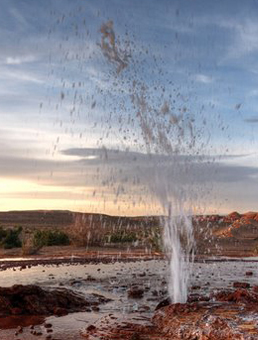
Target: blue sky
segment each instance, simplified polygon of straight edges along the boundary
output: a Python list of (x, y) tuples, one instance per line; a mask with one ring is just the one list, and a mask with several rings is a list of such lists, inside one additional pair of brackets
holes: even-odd
[[(201, 211), (205, 201), (206, 211), (220, 212), (257, 210), (258, 163), (257, 159), (258, 95), (258, 1), (135, 1), (127, 0), (95, 1), (41, 0), (33, 1), (3, 0), (1, 4), (0, 23), (0, 116), (1, 120), (0, 131), (0, 210), (21, 209), (65, 209), (123, 214), (148, 214), (161, 212), (159, 205), (161, 193), (153, 184), (162, 181), (167, 195), (173, 195), (174, 187), (191, 179), (193, 190), (198, 197), (197, 211)], [(121, 56), (129, 54), (127, 67), (118, 74), (116, 62), (108, 61), (101, 49), (101, 26), (112, 19), (116, 37), (116, 46)], [(162, 132), (168, 142), (148, 139), (145, 122), (155, 138)], [(189, 149), (190, 134), (189, 123), (197, 143)], [(139, 115), (141, 94), (147, 110)], [(159, 114), (167, 104), (170, 120)], [(171, 119), (181, 122), (168, 132)], [(191, 176), (180, 176), (184, 165)], [(154, 174), (153, 170), (159, 162), (163, 167)], [(186, 132), (178, 144), (180, 128)], [(145, 155), (148, 151), (156, 154), (150, 159)], [(189, 155), (186, 166), (183, 157)], [(197, 157), (202, 154), (202, 161)]]

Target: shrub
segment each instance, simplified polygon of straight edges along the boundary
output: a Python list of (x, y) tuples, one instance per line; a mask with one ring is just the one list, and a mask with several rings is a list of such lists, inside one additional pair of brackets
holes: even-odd
[(118, 233), (114, 233), (108, 236), (108, 242), (113, 243), (129, 243), (136, 242), (138, 238), (136, 234), (136, 233), (131, 232), (127, 233), (123, 232), (116, 232)]
[(1, 227), (0, 228), (0, 243), (4, 240), (7, 235), (7, 231)]
[[(2, 231), (2, 235), (3, 235), (5, 234), (5, 238), (4, 236), (2, 238), (2, 242), (1, 242), (5, 249), (9, 249), (23, 246), (19, 236), (22, 230), (22, 229), (20, 226), (19, 228), (13, 229), (4, 230)], [(6, 235), (5, 233), (4, 232), (6, 232)]]
[(70, 242), (69, 238), (67, 234), (61, 231), (37, 231), (34, 235), (34, 241), (33, 239), (34, 246), (38, 247), (47, 246), (53, 246), (64, 245), (68, 245)]

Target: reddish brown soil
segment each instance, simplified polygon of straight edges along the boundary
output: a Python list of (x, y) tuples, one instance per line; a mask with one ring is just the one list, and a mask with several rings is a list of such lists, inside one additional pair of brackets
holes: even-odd
[(85, 338), (89, 340), (103, 339), (108, 340), (120, 339), (129, 340), (228, 340), (253, 340), (258, 339), (258, 327), (257, 323), (258, 317), (258, 294), (245, 290), (237, 290), (234, 292), (221, 292), (214, 297), (218, 301), (180, 304), (173, 304), (163, 307), (156, 311), (149, 325), (121, 322), (115, 318), (103, 319), (102, 323), (95, 327), (88, 328), (84, 333)]

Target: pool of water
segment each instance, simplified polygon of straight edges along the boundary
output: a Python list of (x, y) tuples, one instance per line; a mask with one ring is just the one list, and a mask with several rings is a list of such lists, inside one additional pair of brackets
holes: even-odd
[[(121, 319), (143, 322), (149, 319), (158, 303), (167, 296), (167, 288), (166, 278), (168, 274), (168, 263), (164, 260), (152, 260), (148, 261), (135, 261), (126, 263), (120, 262), (105, 264), (93, 264), (41, 265), (20, 270), (20, 268), (10, 268), (0, 273), (0, 286), (7, 287), (16, 284), (35, 284), (48, 289), (59, 287), (65, 287), (86, 296), (92, 293), (97, 293), (113, 300), (101, 306), (99, 312), (87, 312), (75, 313), (62, 317), (47, 317), (47, 322), (53, 323), (53, 339), (62, 339), (65, 333), (66, 340), (83, 338), (80, 333), (90, 324), (98, 322), (110, 314)], [(193, 276), (190, 284), (196, 288), (189, 293), (209, 294), (216, 289), (232, 288), (235, 281), (248, 282), (252, 285), (256, 285), (258, 281), (258, 263), (250, 259), (246, 261), (210, 261), (206, 263), (194, 263)], [(0, 329), (0, 339), (4, 340), (17, 339), (36, 339), (30, 332), (30, 327), (25, 327), (23, 333), (16, 338), (14, 334), (18, 325), (22, 323), (18, 317), (17, 322), (13, 321), (11, 329)], [(144, 296), (140, 299), (128, 298), (127, 292), (133, 284), (144, 289)], [(42, 333), (47, 334), (43, 324), (36, 326)], [(253, 271), (252, 277), (244, 274), (249, 271)]]

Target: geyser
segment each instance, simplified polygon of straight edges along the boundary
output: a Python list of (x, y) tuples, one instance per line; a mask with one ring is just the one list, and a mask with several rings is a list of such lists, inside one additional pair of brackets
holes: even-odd
[[(161, 205), (165, 216), (162, 220), (164, 227), (164, 247), (169, 258), (169, 293), (173, 302), (185, 302), (187, 298), (187, 291), (191, 274), (191, 264), (194, 258), (194, 243), (192, 223), (192, 211), (198, 203), (199, 189), (195, 182), (195, 178), (199, 165), (205, 160), (202, 156), (203, 146), (208, 143), (205, 139), (204, 126), (206, 124), (201, 111), (197, 114), (193, 114), (188, 108), (186, 99), (168, 78), (167, 80), (154, 57), (158, 76), (155, 84), (149, 83), (140, 76), (139, 67), (141, 71), (149, 66), (138, 60), (134, 59), (133, 54), (134, 50), (127, 41), (122, 48), (121, 41), (117, 39), (113, 27), (113, 23), (110, 21), (101, 27), (101, 40), (100, 47), (105, 57), (116, 68), (108, 74), (111, 91), (118, 94), (118, 101), (114, 106), (123, 110), (124, 115), (128, 114), (129, 125), (133, 121), (133, 127), (140, 130), (140, 139), (143, 146), (142, 151), (150, 156), (149, 160), (152, 171), (152, 178), (148, 183), (151, 193), (157, 198)], [(125, 84), (129, 95), (124, 95)], [(143, 53), (152, 54), (149, 49)], [(136, 119), (131, 119), (132, 115)]]

